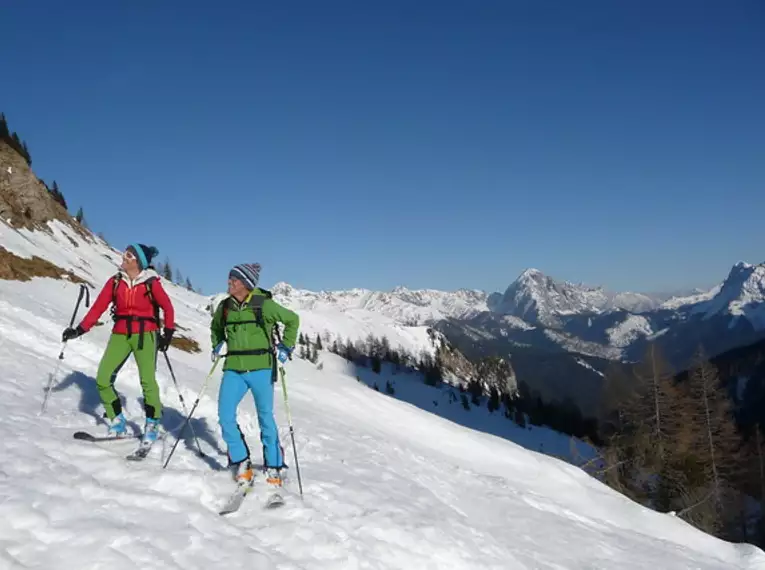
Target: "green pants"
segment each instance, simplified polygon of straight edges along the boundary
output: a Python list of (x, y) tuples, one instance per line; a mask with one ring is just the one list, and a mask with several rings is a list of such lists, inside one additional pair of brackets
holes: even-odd
[(106, 410), (107, 417), (111, 419), (120, 414), (122, 410), (120, 399), (114, 388), (114, 384), (118, 373), (132, 352), (137, 365), (144, 398), (144, 407), (147, 418), (160, 418), (162, 411), (159, 390), (155, 375), (157, 357), (156, 340), (156, 332), (144, 332), (143, 348), (139, 350), (138, 346), (140, 335), (135, 333), (129, 338), (124, 334), (112, 334), (104, 354), (99, 365), (96, 382), (100, 398)]

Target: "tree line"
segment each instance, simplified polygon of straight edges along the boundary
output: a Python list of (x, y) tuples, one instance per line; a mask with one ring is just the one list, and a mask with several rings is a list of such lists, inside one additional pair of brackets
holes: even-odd
[(680, 374), (673, 373), (657, 346), (650, 345), (642, 361), (625, 371), (612, 373), (607, 376), (608, 388), (606, 405), (609, 410), (600, 428), (604, 441), (601, 456), (588, 469), (610, 486), (642, 504), (662, 512), (672, 512), (703, 531), (727, 540), (765, 544), (765, 457), (763, 447), (763, 426), (758, 422), (742, 423), (734, 406), (731, 392), (736, 386), (727, 386), (721, 381), (718, 369), (705, 356), (702, 350), (698, 351), (691, 369)]
[(32, 163), (31, 156), (26, 142), (21, 139), (17, 132), (11, 132), (9, 128), (7, 120), (4, 113), (0, 113), (0, 140), (5, 142), (12, 148), (24, 159), (30, 167)]
[(180, 269), (171, 264), (169, 258), (166, 258), (164, 262), (158, 262), (154, 264), (155, 269), (159, 275), (169, 282), (173, 283), (188, 290), (201, 294), (202, 292), (200, 288), (195, 289), (189, 276), (183, 274)]
[[(521, 381), (516, 384), (515, 376), (509, 361), (497, 356), (489, 356), (470, 363), (472, 371), (468, 379), (447, 386), (448, 401), (453, 404), (458, 403), (467, 411), (484, 407), (491, 413), (500, 413), (507, 419), (524, 428), (530, 425), (545, 426), (565, 434), (586, 440), (596, 445), (601, 443), (597, 419), (584, 417), (579, 409), (570, 399), (563, 402), (544, 402), (538, 392), (531, 390), (525, 382)], [(393, 348), (386, 336), (378, 337), (370, 333), (365, 339), (344, 339), (340, 336), (333, 338), (329, 332), (311, 338), (302, 332), (298, 337), (298, 357), (318, 363), (318, 351), (324, 349), (342, 357), (358, 366), (369, 368), (375, 373), (380, 374), (384, 363), (390, 364), (393, 372), (416, 372), (420, 374), (425, 384), (435, 387), (445, 385), (444, 377), (449, 373), (451, 348), (445, 343), (440, 343), (434, 354), (424, 351), (417, 355), (400, 347)], [(392, 393), (392, 387), (386, 385), (386, 392)]]

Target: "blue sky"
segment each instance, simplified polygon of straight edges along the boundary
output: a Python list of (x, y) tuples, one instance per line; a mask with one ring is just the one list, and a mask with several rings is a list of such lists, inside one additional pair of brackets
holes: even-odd
[(652, 291), (718, 283), (735, 261), (763, 262), (765, 195), (765, 6), (756, 0), (704, 2), (690, 1), (427, 1), (162, 2), (114, 0), (3, 3), (0, 65), (3, 75), (0, 108), (30, 146), (35, 173), (49, 182), (56, 178), (73, 212), (82, 204), (91, 227), (119, 248), (135, 240), (155, 245), (208, 293), (222, 289), (231, 264), (261, 261), (264, 287), (283, 280), (310, 289), (418, 287), (502, 290), (525, 268), (534, 266), (555, 277), (623, 290)]

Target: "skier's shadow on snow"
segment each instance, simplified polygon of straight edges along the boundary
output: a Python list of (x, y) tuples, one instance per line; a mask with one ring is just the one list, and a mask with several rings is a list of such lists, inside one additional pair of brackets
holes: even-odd
[[(75, 385), (80, 391), (79, 411), (93, 417), (97, 424), (108, 425), (102, 413), (98, 413), (103, 409), (96, 383), (96, 379), (80, 372), (76, 371), (71, 373), (51, 389), (52, 392), (62, 392)], [(205, 455), (203, 459), (211, 469), (218, 471), (226, 469), (215, 457), (211, 457), (209, 446), (220, 455), (226, 455), (211, 430), (206, 418), (192, 418), (184, 431), (184, 446), (198, 457), (196, 443), (192, 430), (199, 440)], [(186, 416), (178, 411), (165, 405), (163, 409), (162, 425), (168, 432), (168, 444), (173, 445)], [(135, 433), (142, 433), (143, 427), (130, 418), (127, 422), (130, 429)], [(123, 409), (127, 407), (125, 396), (120, 394)], [(143, 398), (138, 398), (141, 409), (143, 409)]]
[[(62, 381), (52, 388), (51, 392), (57, 392), (64, 391), (74, 384), (80, 391), (80, 400), (78, 408), (80, 412), (90, 415), (96, 420), (97, 424), (107, 425), (105, 418), (98, 411), (102, 406), (96, 383), (96, 379), (80, 372), (75, 371), (65, 377)], [(129, 427), (136, 433), (140, 433), (142, 429), (135, 421), (128, 420)], [(120, 396), (124, 408), (125, 406), (125, 400), (124, 396)]]
[[(205, 443), (221, 456), (227, 454), (220, 446), (209, 426), (206, 418), (192, 418), (186, 426), (183, 433), (183, 444), (187, 449), (199, 458), (196, 440), (197, 438), (205, 456), (201, 458), (212, 469), (216, 471), (222, 471), (226, 469), (216, 458), (211, 456), (208, 449), (202, 444)], [(170, 450), (175, 442), (175, 438), (180, 435), (180, 430), (188, 416), (175, 409), (163, 404), (162, 419), (162, 425), (168, 434), (167, 445)], [(139, 403), (143, 406), (143, 400), (138, 398)]]

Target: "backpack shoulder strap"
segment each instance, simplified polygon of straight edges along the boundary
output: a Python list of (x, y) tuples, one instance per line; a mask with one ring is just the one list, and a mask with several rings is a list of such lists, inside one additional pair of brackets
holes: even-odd
[(146, 289), (146, 295), (149, 299), (152, 304), (154, 309), (155, 319), (157, 326), (161, 326), (160, 315), (160, 308), (152, 292), (152, 283), (159, 278), (155, 276), (152, 276), (144, 282)]
[(262, 328), (269, 343), (269, 348), (271, 347), (272, 341), (271, 336), (268, 331), (263, 317), (263, 304), (267, 298), (271, 298), (270, 293), (266, 291), (266, 295), (253, 295), (248, 302), (248, 306), (252, 309), (255, 316), (256, 324)]
[(231, 297), (227, 295), (227, 297), (221, 301), (222, 307), (222, 317), (224, 329), (226, 327), (229, 309), (229, 306)]
[(265, 297), (258, 295), (254, 295), (249, 299), (248, 305), (253, 311), (255, 315), (256, 322), (259, 326), (263, 327), (265, 323), (264, 322), (262, 309)]
[(117, 291), (122, 277), (119, 272), (112, 276), (112, 305), (110, 310), (113, 317), (115, 315), (117, 304)]

